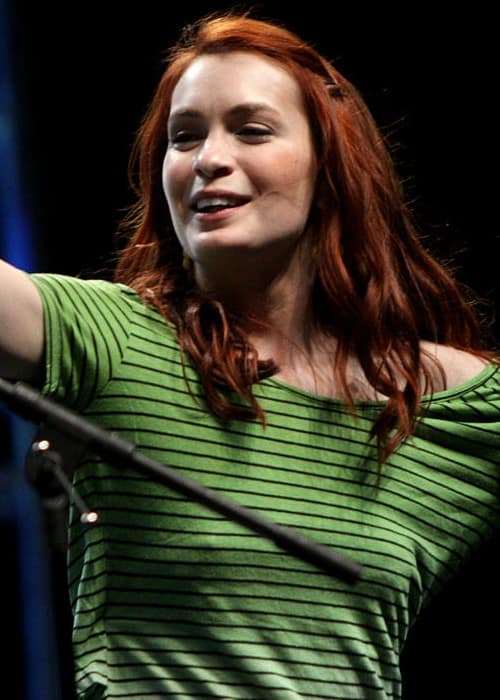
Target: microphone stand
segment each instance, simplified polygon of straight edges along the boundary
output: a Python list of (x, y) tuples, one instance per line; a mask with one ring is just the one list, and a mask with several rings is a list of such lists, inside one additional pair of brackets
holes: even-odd
[[(152, 459), (138, 451), (135, 444), (97, 426), (73, 411), (44, 396), (25, 383), (18, 381), (13, 383), (0, 378), (0, 398), (15, 412), (22, 417), (40, 423), (44, 423), (79, 445), (80, 449), (91, 449), (110, 463), (119, 466), (129, 466), (167, 484), (174, 489), (273, 541), (282, 549), (330, 574), (354, 585), (361, 575), (362, 566), (349, 558), (312, 540), (291, 528), (281, 526), (253, 511), (232, 501), (175, 470)], [(61, 523), (57, 514), (70, 496), (80, 513), (81, 521), (89, 525), (96, 525), (100, 515), (90, 510), (72, 486), (65, 472), (61, 457), (54, 451), (50, 440), (43, 438), (33, 443), (26, 462), (27, 477), (39, 492), (47, 512), (47, 520), (55, 520), (54, 539), (61, 545)]]

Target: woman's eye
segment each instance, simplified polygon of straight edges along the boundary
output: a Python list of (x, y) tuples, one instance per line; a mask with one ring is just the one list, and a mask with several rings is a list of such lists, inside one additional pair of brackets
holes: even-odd
[(193, 132), (185, 131), (180, 131), (172, 134), (169, 138), (169, 144), (179, 147), (185, 146), (189, 146), (193, 142), (199, 140), (199, 136)]
[(271, 131), (268, 127), (253, 125), (248, 125), (240, 128), (237, 133), (241, 136), (249, 138), (263, 138), (271, 135)]

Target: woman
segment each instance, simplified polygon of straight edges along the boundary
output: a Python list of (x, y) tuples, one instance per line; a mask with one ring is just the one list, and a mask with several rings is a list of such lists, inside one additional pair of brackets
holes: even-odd
[(298, 530), (364, 564), (362, 580), (352, 586), (291, 557), (261, 537), (131, 470), (117, 469), (88, 453), (76, 473), (79, 492), (102, 519), (99, 527), (84, 531), (76, 516), (71, 524), (69, 564), (77, 680), (80, 698), (391, 698), (401, 697), (399, 656), (415, 616), (498, 527), (499, 373), (493, 354), (482, 347), (478, 324), (451, 277), (421, 248), (383, 140), (358, 92), (316, 51), (284, 28), (231, 14), (200, 21), (175, 46), (136, 141), (137, 201), (126, 222), (132, 236), (118, 259), (115, 284), (49, 275), (28, 275), (2, 265), (2, 361), (5, 375), (43, 383), (44, 391), (105, 427), (133, 440), (141, 450), (274, 520)]

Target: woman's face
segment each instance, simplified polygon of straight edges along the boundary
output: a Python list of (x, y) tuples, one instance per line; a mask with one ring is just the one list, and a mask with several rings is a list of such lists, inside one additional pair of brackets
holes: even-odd
[(295, 79), (276, 63), (256, 54), (244, 52), (233, 52), (220, 55), (205, 55), (196, 59), (183, 74), (174, 90), (168, 124), (169, 143), (163, 165), (163, 186), (177, 236), (186, 253), (193, 259), (198, 270), (222, 268), (233, 263), (277, 260), (292, 255), (306, 227), (314, 191), (316, 172), (316, 161), (310, 129), (300, 89)]

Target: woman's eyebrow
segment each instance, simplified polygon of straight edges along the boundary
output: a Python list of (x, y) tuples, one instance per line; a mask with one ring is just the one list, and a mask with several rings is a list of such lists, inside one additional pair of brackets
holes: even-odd
[(192, 117), (194, 118), (202, 116), (201, 112), (197, 110), (189, 108), (180, 108), (170, 113), (168, 120), (170, 122), (176, 119), (181, 118), (188, 117), (188, 118)]
[(232, 116), (249, 115), (254, 114), (260, 112), (265, 112), (277, 115), (279, 114), (279, 111), (273, 107), (269, 103), (263, 102), (246, 102), (237, 105), (229, 110), (229, 114)]
[[(236, 105), (227, 111), (228, 116), (243, 116), (250, 115), (261, 112), (266, 112), (277, 116), (279, 111), (266, 102), (245, 102)], [(181, 118), (199, 118), (203, 116), (203, 112), (197, 109), (186, 107), (180, 107), (169, 114), (169, 121)]]

